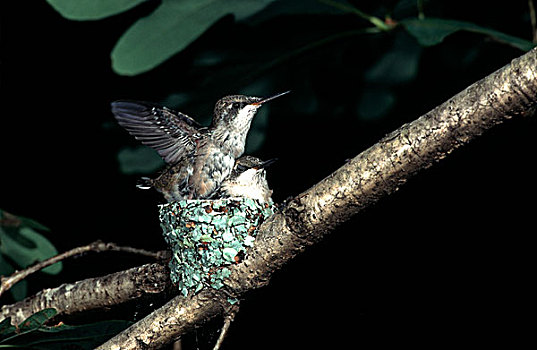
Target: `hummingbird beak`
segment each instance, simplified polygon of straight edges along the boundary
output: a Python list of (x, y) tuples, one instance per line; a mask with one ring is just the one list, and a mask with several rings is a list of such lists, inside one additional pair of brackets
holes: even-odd
[(269, 166), (275, 163), (278, 159), (279, 158), (272, 158), (274, 159), (270, 159), (266, 161), (265, 161), (257, 167), (255, 168), (262, 169), (267, 168)]
[(256, 106), (261, 105), (267, 102), (287, 94), (292, 91), (288, 90), (290, 91), (288, 91), (281, 93), (265, 98), (264, 98), (259, 101), (257, 101), (249, 104)]

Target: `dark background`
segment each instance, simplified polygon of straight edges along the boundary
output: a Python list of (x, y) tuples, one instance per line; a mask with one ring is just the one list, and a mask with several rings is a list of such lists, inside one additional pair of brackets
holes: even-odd
[[(225, 17), (187, 49), (150, 72), (133, 77), (119, 76), (111, 70), (109, 54), (118, 38), (138, 17), (150, 13), (158, 2), (150, 2), (121, 15), (94, 22), (67, 21), (43, 1), (1, 1), (1, 32), (0, 207), (8, 212), (32, 218), (51, 228), (47, 236), (61, 252), (99, 239), (153, 250), (165, 249), (157, 217), (158, 195), (134, 188), (138, 175), (122, 174), (116, 154), (125, 146), (136, 146), (136, 141), (116, 125), (108, 107), (111, 101), (124, 98), (162, 102), (178, 91), (196, 96), (178, 107), (193, 117), (209, 116), (216, 99), (266, 82), (268, 94), (292, 89), (293, 93), (270, 104), (264, 142), (253, 154), (263, 158), (280, 158), (268, 174), (276, 203), (302, 192), (403, 123), (413, 120), (469, 85), (524, 53), (481, 35), (462, 32), (452, 35), (439, 45), (422, 49), (403, 31), (340, 39), (298, 54), (266, 70), (240, 85), (217, 69), (193, 68), (193, 62), (207, 47), (221, 49), (232, 46), (235, 55), (254, 68), (266, 63), (259, 56), (305, 45), (313, 39), (366, 25), (354, 16), (288, 16), (250, 25)], [(527, 320), (536, 309), (531, 304), (530, 234), (534, 231), (534, 201), (535, 117), (506, 122), (409, 181), (401, 190), (336, 229), (326, 240), (311, 248), (275, 275), (269, 287), (251, 293), (244, 302), (223, 348), (296, 348), (375, 347), (386, 345), (436, 346), (441, 344), (514, 345), (530, 340)], [(430, 8), (435, 16), (470, 21), (530, 40), (531, 28), (526, 0), (468, 8), (467, 1), (432, 2)], [(146, 262), (140, 258), (116, 253), (103, 253), (66, 261), (61, 275), (29, 277), (30, 293), (67, 282), (114, 272)], [(375, 97), (377, 92), (389, 91), (394, 100), (388, 111), (373, 119), (363, 115), (359, 102), (364, 91)], [(221, 323), (215, 321), (184, 340), (187, 348), (211, 348)], [(371, 79), (371, 68), (395, 46), (404, 48), (397, 52), (393, 70)], [(415, 74), (401, 78), (396, 70), (408, 55), (420, 56)], [(150, 307), (141, 306), (119, 313), (112, 310), (99, 318), (141, 318)], [(361, 9), (375, 13), (391, 3), (365, 4)], [(217, 75), (215, 84), (204, 82)]]

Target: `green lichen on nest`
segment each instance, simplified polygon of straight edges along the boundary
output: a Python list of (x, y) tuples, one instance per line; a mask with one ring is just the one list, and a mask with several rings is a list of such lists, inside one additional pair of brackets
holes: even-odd
[(220, 289), (223, 285), (223, 280), (231, 274), (230, 270), (224, 266), (239, 262), (244, 258), (247, 252), (247, 248), (253, 245), (257, 229), (266, 218), (273, 214), (273, 206), (262, 204), (255, 200), (247, 198), (236, 199), (202, 200), (185, 200), (159, 205), (160, 221), (164, 237), (172, 251), (172, 258), (170, 262), (171, 279), (178, 287), (182, 294), (186, 296), (191, 293), (196, 293), (206, 287)]

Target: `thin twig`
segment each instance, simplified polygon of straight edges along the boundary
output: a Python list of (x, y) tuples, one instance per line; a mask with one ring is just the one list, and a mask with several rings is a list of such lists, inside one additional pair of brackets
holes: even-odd
[(424, 7), (423, 0), (417, 0), (418, 18), (420, 19), (424, 19), (425, 17), (424, 11)]
[(227, 334), (231, 324), (233, 321), (239, 309), (238, 303), (232, 307), (231, 311), (227, 314), (224, 320), (224, 324), (220, 332), (219, 338), (218, 338), (214, 347), (213, 350), (219, 350)]
[(532, 41), (537, 44), (537, 18), (535, 8), (533, 1), (534, 0), (528, 0), (530, 19), (532, 30)]
[(393, 26), (386, 23), (384, 21), (377, 17), (367, 14), (364, 12), (353, 6), (347, 5), (336, 1), (330, 0), (317, 0), (320, 2), (338, 9), (342, 11), (352, 13), (363, 19), (367, 20), (372, 24), (379, 29), (383, 31), (388, 31), (394, 28)]
[(78, 314), (91, 310), (108, 309), (113, 305), (117, 305), (136, 300), (141, 303), (140, 298), (148, 296), (151, 300), (158, 294), (164, 293), (172, 286), (169, 277), (169, 271), (165, 262), (156, 262), (101, 276), (89, 278), (71, 283), (66, 283), (54, 288), (47, 288), (35, 294), (13, 304), (0, 306), (0, 322), (9, 317), (12, 325), (18, 324), (33, 314), (47, 308), (53, 308), (57, 310), (57, 316)]
[(180, 338), (179, 340), (175, 341), (172, 346), (172, 349), (175, 350), (182, 350), (182, 342)]
[(262, 65), (257, 69), (247, 76), (250, 78), (255, 78), (274, 67), (306, 52), (331, 43), (337, 40), (353, 36), (368, 34), (376, 34), (380, 32), (376, 27), (369, 27), (367, 28), (357, 29), (334, 34), (311, 43), (302, 46), (276, 58)]
[(70, 257), (77, 256), (90, 251), (98, 252), (111, 251), (119, 251), (142, 255), (158, 259), (163, 258), (163, 252), (153, 252), (142, 249), (134, 248), (133, 247), (119, 246), (114, 243), (106, 243), (99, 240), (84, 246), (78, 247), (57, 255), (48, 259), (41, 261), (30, 267), (20, 271), (16, 271), (10, 277), (1, 276), (0, 281), (0, 296), (14, 285), (24, 279), (28, 276), (47, 267)]

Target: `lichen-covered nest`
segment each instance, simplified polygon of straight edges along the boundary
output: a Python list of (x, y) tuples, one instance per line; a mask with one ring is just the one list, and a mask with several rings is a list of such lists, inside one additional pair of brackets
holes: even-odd
[(185, 200), (168, 203), (159, 206), (161, 225), (164, 237), (173, 252), (170, 263), (171, 279), (176, 284), (183, 295), (197, 292), (205, 287), (211, 287), (219, 290), (223, 285), (223, 279), (229, 276), (230, 270), (224, 266), (240, 262), (245, 257), (247, 247), (252, 246), (258, 228), (267, 217), (273, 214), (273, 205), (262, 204), (255, 200), (247, 198), (203, 200)]

